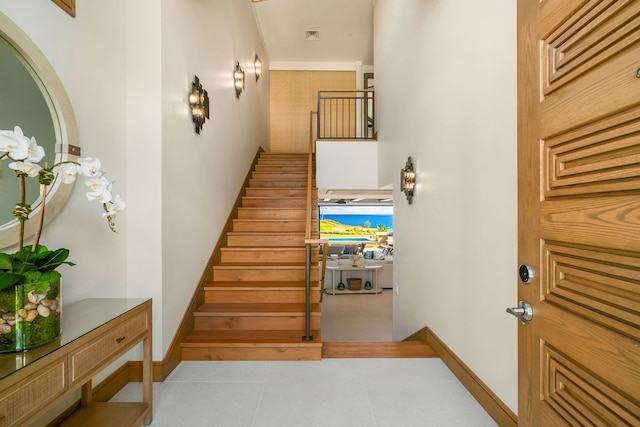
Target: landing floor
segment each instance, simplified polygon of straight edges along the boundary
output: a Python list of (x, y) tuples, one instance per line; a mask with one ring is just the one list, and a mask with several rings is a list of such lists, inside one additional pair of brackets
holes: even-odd
[(393, 291), (385, 288), (381, 294), (360, 294), (330, 295), (325, 293), (323, 297), (321, 324), (323, 341), (329, 342), (342, 341), (388, 342), (392, 340), (392, 323)]

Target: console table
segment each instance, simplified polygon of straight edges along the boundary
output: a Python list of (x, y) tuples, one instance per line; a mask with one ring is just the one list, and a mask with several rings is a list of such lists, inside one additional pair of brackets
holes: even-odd
[[(87, 299), (63, 306), (62, 311), (60, 338), (50, 343), (22, 352), (0, 354), (0, 426), (24, 425), (47, 409), (54, 407), (56, 403), (81, 389), (81, 407), (62, 423), (63, 426), (136, 426), (143, 422), (146, 426), (152, 422), (152, 311), (150, 299)], [(143, 394), (141, 402), (119, 403), (92, 402), (91, 381), (95, 375), (140, 342), (143, 342)]]
[[(380, 265), (372, 265), (354, 266), (350, 264), (341, 264), (339, 265), (327, 265), (326, 269), (331, 271), (331, 280), (332, 286), (330, 290), (324, 290), (329, 294), (333, 295), (344, 294), (355, 294), (359, 293), (378, 294), (383, 292), (378, 286), (378, 276), (377, 278), (378, 269), (383, 267)], [(335, 284), (335, 271), (340, 271), (341, 279), (342, 281), (342, 271), (365, 271), (369, 273), (369, 277), (372, 281), (373, 286), (372, 289), (351, 290), (347, 289), (341, 290), (337, 290)]]

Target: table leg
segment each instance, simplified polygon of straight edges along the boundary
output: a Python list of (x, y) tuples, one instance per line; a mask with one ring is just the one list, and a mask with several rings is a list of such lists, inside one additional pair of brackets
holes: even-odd
[(373, 275), (374, 273), (374, 288), (377, 295), (379, 293), (378, 282), (378, 269), (375, 269)]
[(152, 396), (153, 392), (153, 378), (152, 355), (152, 332), (150, 328), (145, 339), (143, 341), (143, 402), (148, 405), (148, 411), (143, 420), (144, 426), (151, 424), (153, 416), (153, 400)]

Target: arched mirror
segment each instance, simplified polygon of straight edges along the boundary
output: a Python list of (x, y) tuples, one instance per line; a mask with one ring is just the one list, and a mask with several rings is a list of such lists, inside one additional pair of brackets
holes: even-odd
[[(5, 130), (20, 126), (26, 136), (35, 137), (38, 144), (45, 149), (46, 156), (40, 164), (43, 165), (45, 161), (51, 164), (76, 158), (79, 154), (79, 147), (75, 117), (68, 97), (60, 80), (44, 55), (22, 30), (5, 15), (0, 12), (0, 128)], [(0, 249), (16, 245), (18, 238), (18, 221), (13, 217), (12, 212), (18, 200), (18, 181), (13, 170), (9, 169), (6, 160), (0, 160)], [(61, 184), (58, 180), (48, 188), (45, 221), (51, 220), (65, 203), (70, 193), (72, 185)], [(29, 179), (27, 185), (27, 201), (32, 207), (31, 219), (39, 214), (41, 203), (36, 179)], [(32, 219), (26, 222), (25, 235), (33, 235), (36, 221)]]

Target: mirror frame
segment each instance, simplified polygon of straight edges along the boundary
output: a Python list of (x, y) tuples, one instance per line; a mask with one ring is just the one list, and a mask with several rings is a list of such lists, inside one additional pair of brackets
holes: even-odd
[[(36, 83), (40, 86), (44, 96), (49, 105), (56, 134), (56, 149), (55, 162), (75, 160), (80, 154), (77, 125), (71, 103), (62, 83), (52, 66), (44, 55), (27, 34), (5, 15), (0, 11), (0, 35), (15, 51), (21, 55), (27, 66), (32, 69)], [(55, 217), (65, 204), (73, 189), (74, 184), (62, 184), (57, 178), (47, 191), (45, 224)], [(18, 241), (18, 231), (19, 223), (17, 219), (0, 225), (0, 249), (16, 245)], [(35, 234), (36, 222), (35, 218), (41, 210), (41, 198), (34, 203), (29, 219), (25, 224), (25, 240)]]

